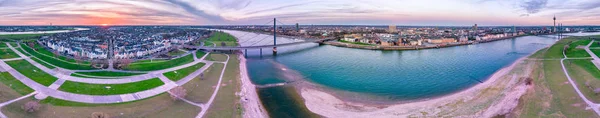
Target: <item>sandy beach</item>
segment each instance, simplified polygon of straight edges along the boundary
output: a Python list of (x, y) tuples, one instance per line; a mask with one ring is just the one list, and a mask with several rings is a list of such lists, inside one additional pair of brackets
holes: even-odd
[(509, 66), (501, 69), (493, 74), (489, 79), (482, 83), (465, 90), (449, 95), (422, 101), (408, 103), (389, 105), (375, 105), (360, 103), (356, 103), (344, 101), (329, 93), (325, 92), (309, 87), (302, 87), (300, 91), (307, 107), (311, 111), (317, 114), (327, 117), (420, 117), (491, 117), (508, 113), (517, 106), (519, 98), (527, 91), (528, 86), (524, 84), (524, 78), (528, 78), (532, 70), (531, 67), (532, 64), (526, 61), (527, 56), (517, 60)]
[(249, 77), (246, 65), (246, 60), (243, 54), (238, 54), (238, 55), (240, 62), (240, 76), (242, 86), (240, 95), (242, 103), (243, 103), (244, 111), (243, 117), (246, 118), (266, 118), (269, 116), (268, 115), (261, 103), (256, 90), (256, 86), (252, 83)]

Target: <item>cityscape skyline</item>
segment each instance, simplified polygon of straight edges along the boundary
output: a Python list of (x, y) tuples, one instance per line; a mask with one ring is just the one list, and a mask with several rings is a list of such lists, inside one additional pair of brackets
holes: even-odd
[(10, 0), (0, 0), (1, 15), (0, 25), (111, 25), (262, 25), (271, 19), (275, 17), (291, 25), (298, 23), (302, 25), (392, 25), (409, 26), (469, 26), (475, 24), (482, 26), (505, 26), (509, 25), (526, 26), (551, 26), (554, 14), (557, 18), (557, 23), (561, 23), (567, 26), (576, 25), (595, 25), (600, 24), (598, 11), (600, 6), (600, 1), (586, 0), (483, 0), (449, 1), (438, 0), (420, 1), (402, 0), (398, 1), (390, 0), (373, 1), (353, 0), (339, 1), (341, 0), (319, 1), (308, 0), (294, 1), (285, 0), (279, 1), (247, 0), (225, 0), (191, 1), (181, 0), (149, 1), (123, 1), (111, 0), (89, 1), (85, 0), (79, 1), (50, 0), (44, 1), (30, 0), (26, 1)]

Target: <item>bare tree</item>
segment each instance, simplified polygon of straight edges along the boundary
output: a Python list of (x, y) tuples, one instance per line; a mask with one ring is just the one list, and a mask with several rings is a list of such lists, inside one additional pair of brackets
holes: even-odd
[(91, 115), (92, 118), (110, 118), (110, 115), (102, 112), (93, 112)]
[(119, 63), (121, 67), (121, 68), (125, 68), (129, 66), (133, 61), (132, 59), (124, 58), (126, 59), (121, 59), (120, 58)]
[(187, 93), (186, 89), (180, 86), (178, 86), (170, 90), (171, 96), (174, 100), (178, 100), (180, 98), (184, 98), (187, 94)]
[(74, 59), (77, 64), (79, 64), (81, 61), (81, 56), (78, 56), (80, 55), (76, 53), (72, 56), (74, 56)]
[(37, 51), (37, 49), (35, 47), (34, 49), (35, 43), (31, 42), (26, 43), (30, 46), (29, 47), (33, 48), (32, 49)]
[(59, 56), (59, 52), (56, 50), (54, 50), (52, 51), (55, 57), (58, 57)]
[(27, 102), (23, 107), (22, 105), (22, 109), (29, 113), (34, 112), (39, 110), (41, 106), (38, 101), (31, 101)]

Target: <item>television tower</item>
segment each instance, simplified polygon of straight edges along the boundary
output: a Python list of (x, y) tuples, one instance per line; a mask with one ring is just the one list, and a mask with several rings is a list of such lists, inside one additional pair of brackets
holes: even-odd
[(556, 32), (556, 19), (555, 14), (553, 18), (554, 24), (553, 31), (551, 32)]

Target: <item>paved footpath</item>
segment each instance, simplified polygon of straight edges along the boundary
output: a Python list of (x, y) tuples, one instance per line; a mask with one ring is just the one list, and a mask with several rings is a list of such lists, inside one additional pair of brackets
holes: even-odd
[[(564, 64), (564, 60), (571, 59), (566, 56), (566, 55), (563, 50), (563, 54), (564, 58), (560, 60), (563, 71), (567, 78), (569, 82), (573, 87), (578, 95), (588, 106), (591, 109), (599, 116), (600, 116), (600, 104), (595, 103), (586, 98), (586, 97), (580, 90), (577, 86), (575, 81), (571, 78)], [(588, 49), (594, 41), (590, 42), (586, 47), (585, 50), (591, 55), (593, 59), (592, 61), (600, 70), (600, 66), (598, 66), (600, 60), (597, 55), (596, 55)]]
[[(7, 64), (3, 61), (0, 61), (0, 67), (3, 68), (18, 80), (22, 82), (39, 93), (43, 95), (49, 96), (60, 99), (65, 100), (86, 103), (94, 103), (98, 104), (115, 103), (126, 102), (138, 100), (154, 96), (168, 91), (173, 88), (184, 84), (200, 74), (213, 64), (213, 62), (203, 60), (206, 56), (206, 55), (200, 60), (194, 61), (194, 62), (172, 68), (156, 71), (139, 76), (120, 79), (101, 79), (81, 78), (71, 77), (67, 75), (63, 75), (36, 62), (28, 58), (23, 58), (35, 66), (52, 75), (60, 79), (48, 87), (43, 85), (42, 85), (23, 75)], [(164, 85), (148, 90), (128, 94), (114, 95), (87, 95), (70, 93), (56, 90), (65, 80), (78, 82), (100, 84), (104, 83), (108, 84), (123, 83), (127, 83), (155, 78), (162, 74), (162, 73), (176, 70), (194, 65), (201, 62), (208, 63), (200, 69), (189, 75), (177, 82), (171, 82), (167, 79)], [(27, 57), (13, 47), (9, 45), (10, 48), (22, 57)], [(108, 82), (100, 82), (102, 81), (110, 81)], [(73, 80), (75, 79), (82, 79), (80, 80)], [(171, 83), (178, 83), (176, 84), (169, 84)]]
[[(0, 109), (5, 106), (17, 101), (19, 101), (23, 99), (28, 98), (38, 93), (35, 91), (29, 94), (15, 99), (2, 103), (0, 103)], [(9, 117), (5, 116), (0, 110), (0, 118), (7, 118)]]
[(152, 73), (163, 73), (177, 70), (191, 66), (202, 62), (203, 63), (207, 63), (210, 61), (205, 61), (204, 58), (206, 58), (209, 53), (208, 53), (201, 58), (189, 63), (179, 66), (171, 68), (155, 71), (145, 74), (133, 76), (126, 77), (118, 79), (104, 79), (90, 78), (76, 77), (60, 73), (53, 69), (50, 69), (29, 58), (25, 55), (20, 52), (10, 45), (8, 45), (11, 50), (12, 50), (24, 59), (36, 67), (49, 74), (55, 77), (66, 80), (76, 82), (86, 83), (97, 84), (119, 84), (135, 82), (142, 81), (154, 78), (157, 78), (156, 74), (149, 74)]
[(593, 58), (592, 62), (599, 70), (600, 68), (600, 58), (594, 53), (590, 50), (590, 46), (596, 41), (592, 40), (585, 48), (586, 52)]

